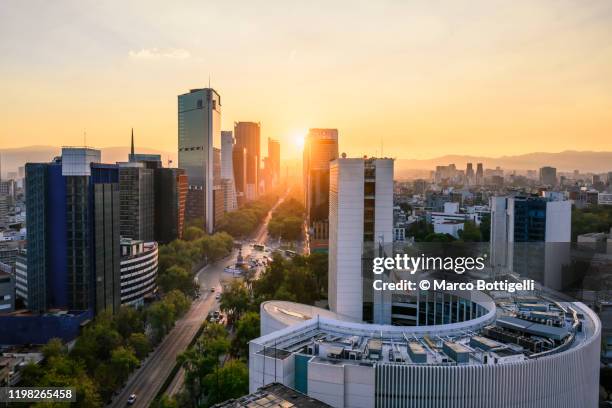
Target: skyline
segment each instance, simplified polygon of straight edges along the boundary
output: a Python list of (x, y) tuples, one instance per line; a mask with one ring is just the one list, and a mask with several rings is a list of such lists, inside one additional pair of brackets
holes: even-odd
[[(180, 8), (159, 2), (145, 8), (144, 3), (83, 5), (77, 2), (9, 2), (0, 19), (1, 85), (5, 91), (0, 107), (4, 113), (0, 128), (3, 149), (42, 144), (81, 145), (86, 131), (88, 144), (101, 148), (125, 145), (127, 128), (137, 128), (140, 146), (167, 151), (177, 151), (176, 97), (181, 93), (210, 84), (221, 94), (223, 108), (222, 129), (229, 130), (237, 120), (262, 122), (262, 137), (279, 139), (284, 159), (298, 159), (302, 150), (298, 139), (310, 128), (338, 128), (340, 149), (350, 156), (375, 153), (381, 146), (394, 157), (420, 159), (452, 154), (499, 156), (544, 151), (584, 150), (612, 151), (612, 77), (612, 4), (604, 1), (581, 2), (569, 1), (545, 4), (489, 2), (464, 3), (444, 2), (432, 5), (426, 2), (363, 4), (350, 8), (347, 3), (326, 4), (322, 14), (318, 4), (293, 4), (288, 7), (186, 3)], [(26, 20), (38, 30), (22, 30)]]

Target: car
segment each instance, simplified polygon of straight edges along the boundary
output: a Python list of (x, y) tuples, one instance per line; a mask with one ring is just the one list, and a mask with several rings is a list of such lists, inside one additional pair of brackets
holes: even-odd
[(210, 290), (210, 292), (215, 292), (215, 287), (212, 287)]
[(219, 300), (221, 296), (220, 294), (217, 294), (215, 297), (216, 300)]
[(128, 405), (133, 405), (135, 402), (137, 398), (137, 395), (135, 394), (131, 394), (128, 399), (127, 402)]

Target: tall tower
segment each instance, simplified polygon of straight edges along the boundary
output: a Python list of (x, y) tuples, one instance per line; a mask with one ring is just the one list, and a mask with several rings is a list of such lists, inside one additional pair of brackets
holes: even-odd
[(234, 140), (232, 131), (221, 131), (221, 181), (223, 188), (224, 194), (225, 212), (233, 211), (237, 208), (236, 191), (234, 176), (233, 154), (234, 144)]
[(279, 141), (274, 139), (268, 138), (268, 158), (267, 163), (268, 167), (267, 170), (270, 181), (270, 186), (265, 186), (268, 188), (272, 187), (279, 183), (280, 179), (280, 145)]
[(251, 200), (256, 199), (259, 193), (260, 174), (260, 162), (261, 156), (260, 143), (261, 127), (260, 123), (252, 122), (236, 122), (234, 128), (234, 134), (236, 142), (236, 147), (246, 149), (246, 161), (245, 165), (246, 171), (245, 189), (244, 193), (247, 200)]
[(329, 215), (329, 260), (328, 291), (330, 310), (356, 319), (386, 323), (382, 320), (385, 315), (390, 318), (390, 314), (379, 310), (385, 303), (374, 298), (371, 285), (365, 285), (362, 273), (367, 268), (362, 265), (365, 251), (375, 248), (377, 244), (391, 243), (393, 239), (393, 159), (340, 158), (331, 162), (330, 172)]
[(186, 220), (199, 218), (203, 219), (206, 231), (212, 233), (214, 229), (213, 184), (213, 146), (220, 141), (221, 109), (221, 97), (213, 88), (203, 88), (201, 89), (193, 89), (188, 93), (178, 96), (178, 153), (179, 167), (185, 170), (188, 180), (188, 190), (186, 208)]
[[(327, 226), (329, 210), (329, 177), (330, 162), (338, 157), (338, 129), (310, 129), (305, 141), (303, 156), (303, 178), (304, 200), (308, 224), (311, 231), (311, 250), (317, 250), (317, 245), (324, 249), (327, 245)], [(321, 235), (316, 233), (322, 231)]]

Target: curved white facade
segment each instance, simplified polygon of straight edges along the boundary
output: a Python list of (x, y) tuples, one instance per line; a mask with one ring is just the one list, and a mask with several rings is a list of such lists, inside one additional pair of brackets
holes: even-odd
[(140, 305), (144, 303), (144, 297), (153, 294), (157, 288), (156, 283), (158, 268), (158, 244), (155, 242), (140, 243), (141, 247), (140, 252), (136, 252), (132, 255), (122, 257), (120, 265), (121, 276), (120, 280), (121, 290), (121, 305)]
[[(599, 380), (599, 358), (601, 325), (595, 313), (581, 303), (562, 303), (575, 321), (579, 315), (580, 325), (573, 325), (569, 315), (566, 340), (547, 352), (518, 352), (519, 345), (485, 339), (501, 347), (490, 352), (471, 347), (470, 337), (482, 339), (480, 332), (494, 326), (501, 313), (486, 297), (479, 300), (489, 311), (482, 316), (459, 323), (431, 326), (404, 327), (384, 325), (374, 325), (349, 321), (329, 311), (288, 302), (266, 302), (261, 306), (262, 337), (250, 342), (250, 392), (267, 383), (280, 382), (336, 407), (448, 407), (593, 408), (597, 407)], [(467, 362), (461, 364), (445, 346), (456, 344), (470, 354)], [(365, 356), (371, 344), (377, 344), (379, 339), (382, 357)], [(410, 354), (409, 345), (415, 345), (426, 358), (420, 363)], [(356, 349), (364, 355), (358, 360), (349, 357)], [(391, 361), (393, 349), (402, 362)], [(330, 358), (342, 348), (342, 358)], [(432, 350), (434, 343), (442, 346)]]

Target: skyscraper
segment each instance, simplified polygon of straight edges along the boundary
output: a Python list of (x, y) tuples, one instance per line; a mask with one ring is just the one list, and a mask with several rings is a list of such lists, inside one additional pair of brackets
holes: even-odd
[(225, 212), (230, 212), (237, 209), (236, 190), (235, 184), (233, 158), (234, 140), (232, 131), (221, 131), (221, 181), (223, 188), (224, 194)]
[(556, 168), (546, 166), (539, 169), (539, 177), (541, 184), (552, 186), (553, 186), (557, 185), (557, 181)]
[(329, 262), (328, 291), (330, 309), (337, 313), (357, 319), (371, 321), (382, 315), (382, 311), (376, 310), (377, 306), (372, 294), (371, 285), (368, 292), (362, 278), (362, 261), (365, 250), (378, 244), (392, 243), (393, 237), (393, 159), (384, 159), (340, 158), (331, 162), (330, 172), (329, 215)]
[(104, 310), (117, 311), (120, 303), (119, 240), (119, 168), (115, 165), (100, 164), (100, 151), (88, 148), (63, 148), (61, 157), (50, 163), (26, 163), (26, 206), (28, 214), (27, 290), (28, 306), (32, 311), (38, 312), (53, 308), (76, 310), (89, 310), (98, 313)]
[(246, 165), (247, 161), (247, 157), (246, 148), (242, 146), (234, 145), (232, 155), (232, 161), (234, 173), (234, 177), (236, 190), (236, 197), (238, 206), (243, 205), (246, 200), (245, 194), (246, 188), (247, 169)]
[(466, 184), (471, 185), (474, 183), (474, 179), (475, 175), (474, 173), (473, 164), (471, 163), (467, 163), (466, 167), (466, 171), (465, 175), (466, 179)]
[(274, 139), (268, 138), (268, 154), (266, 164), (266, 171), (268, 179), (268, 184), (270, 184), (265, 187), (268, 189), (273, 187), (280, 182), (280, 145), (279, 141)]
[(483, 164), (481, 163), (477, 163), (476, 175), (475, 176), (475, 181), (477, 185), (481, 185), (484, 184), (484, 173)]
[(251, 200), (256, 199), (259, 193), (260, 173), (260, 161), (261, 157), (260, 142), (261, 127), (260, 123), (252, 122), (235, 122), (234, 130), (234, 134), (236, 142), (236, 147), (246, 149), (246, 178), (244, 188), (244, 193), (247, 200)]
[(213, 186), (213, 145), (220, 140), (221, 110), (221, 99), (216, 90), (209, 88), (193, 89), (188, 93), (178, 96), (178, 153), (179, 167), (184, 169), (188, 178), (188, 191), (186, 207), (186, 219), (202, 218), (207, 232), (212, 233), (214, 229)]
[[(327, 231), (327, 228), (319, 228), (314, 224), (321, 223), (327, 223), (329, 212), (329, 170), (330, 162), (338, 157), (338, 133), (337, 129), (310, 129), (305, 141), (303, 156), (303, 178), (304, 200), (309, 228), (312, 230), (318, 230)], [(322, 236), (315, 242), (311, 241), (311, 250), (320, 248), (325, 250), (327, 237)]]

